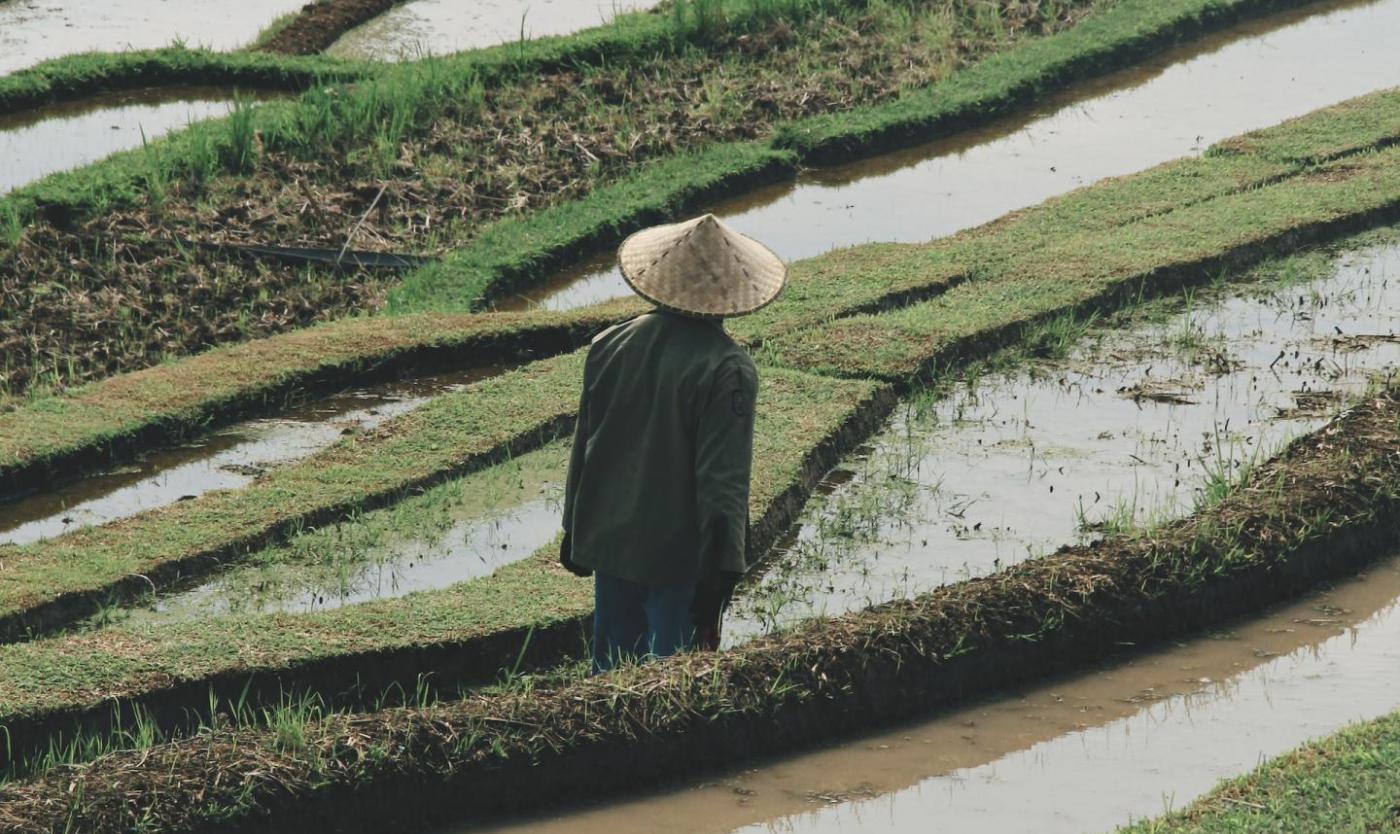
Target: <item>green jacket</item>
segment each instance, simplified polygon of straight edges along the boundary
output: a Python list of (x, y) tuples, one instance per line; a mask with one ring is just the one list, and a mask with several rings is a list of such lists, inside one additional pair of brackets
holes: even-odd
[(578, 421), (567, 480), (563, 519), (574, 564), (640, 584), (656, 586), (700, 580), (715, 571), (744, 572), (757, 376), (751, 357), (724, 332), (721, 322), (655, 310), (607, 330), (594, 339), (586, 361)]

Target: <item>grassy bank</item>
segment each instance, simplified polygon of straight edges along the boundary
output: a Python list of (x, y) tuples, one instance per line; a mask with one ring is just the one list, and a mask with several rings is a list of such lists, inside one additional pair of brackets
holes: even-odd
[(147, 831), (207, 831), (231, 823), (276, 832), (330, 824), (356, 831), (437, 817), (478, 820), (502, 812), (624, 790), (749, 756), (766, 755), (912, 715), (1037, 675), (1063, 671), (1134, 644), (1159, 640), (1261, 608), (1320, 579), (1355, 567), (1400, 539), (1400, 391), (1386, 388), (1251, 473), (1246, 482), (1189, 518), (1154, 530), (1030, 559), (998, 573), (838, 618), (816, 621), (722, 654), (687, 655), (593, 679), (513, 683), (498, 691), (439, 706), (390, 710), (267, 729), (212, 731), (201, 737), (117, 754), (0, 789), (8, 824), (18, 832), (50, 832), (72, 823), (92, 832), (125, 831), (139, 820)]
[(1339, 733), (1309, 743), (1262, 766), (1248, 775), (1227, 781), (1184, 810), (1156, 820), (1146, 821), (1120, 829), (1121, 834), (1236, 834), (1243, 832), (1365, 834), (1395, 830), (1400, 816), (1395, 797), (1400, 796), (1400, 712), (1353, 726)]
[(827, 374), (900, 380), (931, 375), (984, 344), (1013, 342), (1025, 329), (1069, 312), (1086, 313), (1112, 309), (1127, 299), (1169, 291), (1211, 272), (1222, 272), (1257, 257), (1261, 252), (1326, 237), (1393, 217), (1400, 204), (1400, 149), (1388, 148), (1322, 165), (1306, 174), (1250, 193), (1229, 195), (1102, 233), (1066, 236), (1012, 260), (1009, 270), (991, 279), (965, 283), (932, 300), (885, 314), (848, 317), (816, 331), (787, 334), (765, 342), (765, 350), (775, 362)]
[[(312, 393), (392, 373), (502, 358), (499, 341), (526, 350), (563, 350), (580, 343), (590, 329), (632, 314), (640, 305), (625, 303), (561, 315), (430, 316), (360, 317), (221, 349), (26, 403), (0, 417), (0, 495), (50, 483), (56, 473), (71, 476), (148, 445), (195, 434), (278, 402), (294, 389)], [(791, 283), (781, 303), (735, 324), (736, 332), (751, 343), (855, 313), (888, 308), (930, 296), (971, 276), (986, 280), (1007, 273), (1014, 262), (1074, 234), (1086, 235), (1286, 180), (1311, 166), (1393, 143), (1400, 134), (1400, 93), (1386, 92), (1347, 102), (1274, 127), (1221, 143), (1205, 157), (1175, 161), (1139, 174), (1096, 184), (926, 247), (875, 245), (794, 264)], [(604, 188), (572, 204), (494, 225), (446, 265), (431, 294), (445, 299), (465, 288), (464, 302), (486, 286), (509, 286), (508, 276), (534, 275), (552, 265), (559, 253), (577, 253), (586, 241), (600, 242), (624, 229), (607, 218), (626, 218), (639, 224), (659, 219), (702, 187), (723, 188), (730, 178), (757, 176), (785, 159), (754, 144), (740, 151), (727, 147), (660, 165), (633, 180)], [(672, 168), (695, 163), (694, 170), (715, 174), (687, 179)]]
[(210, 51), (174, 46), (164, 48), (114, 53), (88, 53), (53, 59), (13, 74), (0, 76), (0, 116), (46, 105), (85, 98), (108, 92), (154, 87), (207, 85), (276, 90), (303, 90), (314, 83), (355, 80), (375, 72), (374, 65), (331, 58), (296, 58), (255, 53)]
[[(0, 259), (17, 273), (12, 309), (27, 311), (11, 328), (25, 333), (27, 319), (63, 321), (37, 341), (5, 336), (11, 365), (4, 372), (10, 392), (108, 374), (214, 344), (264, 335), (362, 308), (462, 307), (487, 291), (472, 270), (452, 265), (411, 278), (395, 293), (383, 278), (356, 276), (353, 292), (313, 271), (271, 267), (259, 270), (256, 293), (221, 273), (217, 258), (176, 258), (146, 230), (200, 238), (212, 224), (226, 241), (263, 241), (339, 247), (352, 227), (359, 247), (439, 253), (471, 240), (489, 221), (558, 205), (632, 175), (643, 163), (732, 141), (768, 140), (778, 125), (825, 112), (844, 112), (902, 101), (909, 91), (939, 87), (982, 58), (1063, 29), (1033, 63), (1005, 67), (988, 94), (939, 122), (947, 130), (989, 118), (980, 109), (999, 94), (1010, 104), (1035, 93), (1037, 81), (1129, 62), (1146, 51), (1244, 14), (1289, 5), (1261, 0), (1171, 0), (1172, 14), (1138, 25), (1145, 0), (1129, 0), (1099, 13), (1099, 3), (1007, 6), (1004, 15), (987, 15), (987, 5), (941, 0), (928, 4), (867, 6), (799, 4), (775, 18), (771, 4), (726, 6), (722, 25), (701, 25), (700, 4), (679, 15), (648, 15), (564, 39), (529, 44), (523, 59), (509, 48), (389, 69), (344, 94), (312, 90), (302, 101), (228, 119), (207, 136), (189, 130), (148, 152), (115, 160), (96, 172), (55, 179), (21, 192), (7, 203), (20, 221)], [(194, 328), (171, 307), (123, 304), (157, 286), (170, 299), (202, 296), (207, 324)], [(567, 51), (607, 61), (562, 63), (556, 72), (511, 74)], [(33, 295), (39, 276), (56, 276), (85, 293)], [(621, 234), (630, 218), (603, 215), (582, 226)], [(637, 33), (644, 26), (668, 27), (664, 49)], [(1073, 37), (1090, 19), (1101, 23), (1085, 36)], [(1074, 62), (1089, 51), (1101, 58), (1087, 65)], [(101, 305), (123, 305), (126, 320)], [(529, 252), (506, 261), (538, 260)]]
[(444, 368), (516, 363), (535, 356), (567, 352), (585, 343), (594, 332), (639, 308), (635, 305), (558, 314), (430, 315), (350, 319), (277, 337), (219, 348), (176, 363), (167, 363), (76, 389), (65, 395), (36, 399), (0, 417), (0, 495), (15, 495), (124, 459), (139, 450), (192, 437), (245, 416), (274, 412), (291, 399), (394, 377), (411, 370), (420, 373)]

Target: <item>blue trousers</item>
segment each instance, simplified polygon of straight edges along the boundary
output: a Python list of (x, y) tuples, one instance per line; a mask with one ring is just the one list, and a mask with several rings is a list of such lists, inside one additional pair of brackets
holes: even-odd
[(597, 572), (595, 576), (595, 604), (593, 654), (593, 674), (609, 671), (625, 658), (658, 657), (670, 656), (692, 646), (695, 634), (691, 605), (695, 595), (694, 582), (658, 587), (646, 586)]

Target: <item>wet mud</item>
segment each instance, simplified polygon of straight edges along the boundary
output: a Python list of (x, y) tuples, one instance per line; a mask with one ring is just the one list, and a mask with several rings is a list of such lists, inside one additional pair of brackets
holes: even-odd
[(326, 50), (331, 55), (377, 61), (395, 61), (448, 53), (528, 39), (566, 34), (603, 24), (619, 13), (642, 10), (656, 4), (656, 0), (543, 0), (537, 3), (518, 0), (482, 0), (468, 4), (451, 0), (415, 0), (395, 7), (345, 34)]
[[(772, 555), (766, 572), (731, 608), (726, 639), (733, 644), (809, 617), (850, 611), (991, 571), (1060, 546), (1182, 517), (1277, 452), (1289, 440), (1321, 425), (1377, 377), (1393, 373), (1400, 355), (1400, 246), (1384, 245), (1344, 256), (1329, 277), (1314, 281), (1273, 280), (1232, 295), (1219, 291), (1186, 301), (1187, 310), (1166, 314), (1151, 306), (1139, 312), (1147, 321), (1120, 328), (1095, 327), (1063, 358), (1035, 359), (964, 381), (909, 405), (858, 454), (843, 462), (827, 494), (805, 507), (798, 531)], [(1045, 338), (1075, 338), (1075, 328), (1051, 329)]]
[(163, 47), (178, 41), (187, 46), (226, 50), (246, 45), (279, 16), (299, 9), (307, 0), (245, 0), (236, 4), (213, 0), (124, 0), (120, 3), (95, 3), (72, 0), (12, 0), (0, 3), (0, 74), (7, 74), (53, 58), (90, 51), (116, 51)]
[[(1109, 177), (1127, 174), (1179, 157), (1199, 153), (1216, 141), (1281, 121), (1354, 96), (1400, 84), (1400, 63), (1391, 58), (1390, 33), (1400, 27), (1400, 1), (1316, 5), (1252, 21), (1151, 57), (1134, 67), (1076, 84), (1007, 119), (920, 146), (848, 164), (805, 171), (796, 182), (772, 185), (709, 207), (741, 231), (762, 240), (786, 259), (798, 259), (865, 242), (922, 242), (988, 222), (1008, 212)], [(497, 302), (500, 309), (568, 309), (630, 294), (609, 253), (603, 253), (557, 273), (530, 291)]]
[(47, 492), (0, 505), (0, 545), (28, 543), (60, 535), (73, 529), (109, 522), (212, 491), (244, 486), (269, 469), (306, 458), (349, 434), (370, 430), (386, 420), (415, 409), (434, 396), (457, 389), (498, 372), (493, 368), (480, 368), (388, 383), (369, 389), (347, 391), (335, 396), (293, 407), (276, 418), (249, 421), (215, 433), (199, 441), (150, 453), (119, 469), (104, 471)]
[(117, 152), (142, 147), (143, 137), (149, 141), (198, 120), (226, 115), (232, 105), (233, 91), (214, 87), (188, 87), (139, 90), (103, 95), (79, 101), (47, 106), (13, 115), (0, 115), (0, 158), (6, 161), (0, 168), (0, 195), (49, 175), (93, 162)]
[(1183, 806), (1215, 785), (1303, 742), (1400, 707), (1397, 675), (1400, 671), (1400, 558), (1391, 556), (1360, 576), (1255, 617), (1168, 647), (1115, 660), (1087, 672), (1053, 680), (818, 751), (770, 761), (649, 796), (570, 813), (488, 827), (448, 828), (454, 834), (482, 831), (542, 834), (556, 831), (625, 833), (667, 829), (683, 819), (687, 830), (699, 832), (1026, 831), (1072, 834), (1098, 832)]

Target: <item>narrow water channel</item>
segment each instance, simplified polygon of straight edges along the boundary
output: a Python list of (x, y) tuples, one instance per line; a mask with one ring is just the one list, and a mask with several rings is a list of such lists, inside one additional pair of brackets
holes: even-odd
[(231, 49), (252, 42), (263, 28), (282, 15), (298, 10), (306, 0), (241, 0), (237, 4), (218, 0), (122, 0), (118, 2), (93, 2), (89, 0), (10, 0), (0, 3), (0, 74), (8, 74), (52, 58), (92, 51), (116, 51), (163, 47), (178, 41), (192, 48)]
[(233, 90), (214, 87), (181, 87), (113, 93), (77, 101), (43, 107), (21, 113), (0, 116), (0, 195), (53, 173), (70, 170), (124, 150), (142, 147), (143, 139), (149, 141), (199, 120), (226, 115), (233, 104)]
[(475, 0), (471, 2), (456, 0), (413, 0), (394, 8), (345, 34), (327, 50), (327, 54), (366, 60), (389, 61), (409, 60), (427, 55), (442, 55), (469, 49), (574, 32), (606, 23), (620, 13), (642, 10), (654, 6), (657, 0)]
[(291, 408), (276, 418), (247, 421), (189, 444), (150, 453), (125, 467), (101, 472), (50, 491), (0, 505), (0, 544), (22, 544), (50, 538), (76, 529), (124, 518), (214, 490), (242, 487), (271, 468), (301, 460), (341, 439), (346, 434), (369, 430), (388, 419), (411, 411), (434, 397), (494, 374), (497, 369), (481, 368), (395, 382), (365, 390), (354, 390)]
[(498, 834), (625, 834), (650, 831), (827, 833), (948, 831), (984, 834), (1095, 834), (1187, 804), (1222, 779), (1248, 771), (1266, 759), (1353, 722), (1381, 716), (1400, 707), (1400, 557), (1391, 556), (1358, 577), (1212, 633), (1120, 659), (1080, 675), (1051, 680), (932, 717), (805, 754), (771, 760), (625, 801), (496, 826), (452, 828), (452, 834), (489, 830)]
[[(1017, 115), (925, 145), (840, 166), (805, 170), (796, 182), (773, 185), (709, 207), (741, 231), (763, 241), (786, 259), (798, 259), (869, 241), (921, 242), (969, 228), (1101, 179), (1131, 173), (1176, 158), (1199, 153), (1221, 139), (1277, 123), (1342, 100), (1400, 84), (1400, 62), (1395, 59), (1394, 34), (1400, 30), (1400, 0), (1317, 5), (1251, 21), (1157, 55), (1132, 68), (1076, 84)], [(569, 309), (629, 294), (609, 251), (568, 267), (543, 284), (498, 305), (502, 309)]]

